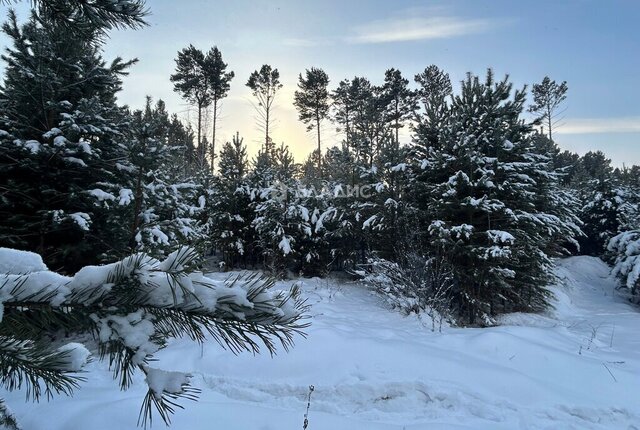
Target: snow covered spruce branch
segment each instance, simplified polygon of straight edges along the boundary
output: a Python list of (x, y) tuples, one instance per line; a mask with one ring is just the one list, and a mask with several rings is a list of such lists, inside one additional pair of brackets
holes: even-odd
[(275, 353), (278, 343), (287, 350), (292, 344), (294, 334), (304, 334), (307, 305), (301, 300), (296, 287), (287, 292), (272, 292), (274, 280), (258, 275), (239, 275), (224, 281), (215, 281), (194, 270), (198, 255), (192, 248), (182, 247), (161, 261), (142, 253), (133, 255), (113, 264), (84, 267), (71, 278), (47, 270), (39, 255), (0, 247), (0, 309), (0, 365), (3, 376), (2, 383), (9, 390), (26, 388), (29, 397), (38, 401), (43, 385), (47, 396), (56, 393), (70, 394), (78, 385), (79, 377), (72, 372), (80, 371), (90, 354), (82, 344), (73, 343), (57, 347), (51, 342), (61, 331), (71, 336), (90, 333), (96, 341), (100, 359), (107, 359), (122, 389), (130, 387), (133, 373), (139, 370), (145, 374), (149, 390), (141, 408), (139, 424), (150, 424), (154, 408), (167, 425), (179, 398), (195, 400), (199, 391), (189, 385), (190, 374), (158, 370), (148, 366), (155, 352), (164, 347), (170, 338), (187, 337), (201, 344), (209, 336), (236, 353), (244, 350), (257, 353), (263, 345), (271, 354)]
[(607, 249), (614, 259), (614, 265), (612, 269), (612, 274), (620, 280), (621, 287), (626, 289), (632, 295), (632, 299), (637, 302), (640, 301), (640, 230), (629, 230), (621, 233), (613, 237), (608, 244)]

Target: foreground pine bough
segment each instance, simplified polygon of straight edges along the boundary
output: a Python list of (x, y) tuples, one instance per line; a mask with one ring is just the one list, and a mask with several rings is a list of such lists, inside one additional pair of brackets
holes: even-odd
[(28, 399), (39, 400), (44, 394), (48, 398), (57, 393), (71, 394), (83, 379), (73, 372), (79, 372), (91, 354), (85, 345), (73, 342), (64, 344), (50, 341), (63, 333), (72, 336), (91, 334), (100, 358), (107, 358), (122, 389), (129, 388), (135, 370), (143, 371), (149, 388), (140, 412), (139, 424), (146, 425), (151, 422), (154, 407), (167, 425), (180, 397), (195, 400), (198, 390), (189, 385), (190, 375), (156, 369), (149, 366), (154, 353), (164, 347), (170, 338), (187, 337), (201, 344), (209, 335), (233, 352), (248, 351), (257, 353), (262, 345), (273, 355), (279, 342), (286, 351), (292, 344), (294, 334), (304, 334), (307, 305), (300, 298), (296, 287), (287, 292), (272, 292), (273, 280), (258, 275), (236, 276), (224, 282), (215, 281), (194, 270), (198, 254), (191, 248), (183, 247), (169, 255), (163, 262), (142, 253), (133, 255), (113, 264), (85, 267), (71, 278), (49, 271), (38, 254), (0, 247), (0, 368), (3, 386), (9, 390), (25, 388)]

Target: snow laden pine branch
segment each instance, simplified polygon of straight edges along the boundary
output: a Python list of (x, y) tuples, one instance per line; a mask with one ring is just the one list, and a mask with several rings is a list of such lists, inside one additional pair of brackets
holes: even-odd
[(638, 301), (638, 296), (640, 292), (640, 230), (629, 230), (621, 233), (613, 237), (607, 245), (607, 249), (614, 261), (614, 265), (612, 269), (612, 274), (620, 280), (621, 287), (624, 288)]
[(4, 386), (10, 390), (25, 387), (29, 397), (39, 400), (43, 384), (46, 396), (56, 393), (70, 394), (78, 385), (79, 379), (75, 372), (80, 371), (90, 354), (83, 345), (74, 343), (55, 348), (49, 339), (62, 330), (72, 335), (91, 334), (96, 341), (100, 359), (107, 359), (122, 389), (128, 388), (136, 371), (144, 372), (149, 389), (141, 409), (139, 423), (145, 426), (151, 423), (153, 409), (157, 410), (163, 421), (168, 424), (180, 398), (195, 400), (199, 391), (189, 385), (189, 374), (154, 369), (149, 365), (155, 353), (164, 347), (171, 338), (185, 337), (202, 344), (209, 336), (235, 353), (242, 351), (257, 353), (263, 346), (273, 355), (279, 343), (286, 351), (292, 344), (294, 335), (304, 333), (307, 305), (301, 300), (296, 287), (287, 292), (272, 292), (274, 281), (261, 275), (238, 275), (225, 281), (216, 281), (193, 269), (199, 256), (194, 249), (182, 247), (161, 261), (142, 253), (133, 255), (113, 264), (85, 267), (70, 278), (49, 271), (37, 254), (0, 248), (0, 300), (2, 312), (0, 326), (0, 362)]

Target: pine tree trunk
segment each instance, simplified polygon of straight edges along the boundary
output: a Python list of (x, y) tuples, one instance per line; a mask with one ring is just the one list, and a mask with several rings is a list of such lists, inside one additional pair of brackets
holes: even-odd
[(322, 175), (321, 171), (322, 169), (321, 147), (321, 141), (320, 122), (319, 113), (317, 109), (316, 110), (316, 118), (317, 136), (317, 140), (318, 162), (317, 160), (318, 168), (318, 176), (321, 177)]
[(269, 117), (270, 111), (270, 109), (267, 105), (266, 109), (265, 134), (265, 151), (270, 158), (269, 139), (269, 121), (270, 121)]
[(349, 125), (349, 113), (347, 110), (346, 115), (346, 144), (348, 148), (349, 146), (349, 136), (350, 132)]
[(205, 159), (204, 155), (205, 153), (202, 147), (201, 135), (201, 131), (202, 109), (202, 105), (200, 102), (198, 105), (198, 117), (197, 126), (198, 130), (197, 131), (198, 149), (201, 166), (201, 168), (204, 164)]
[(399, 148), (399, 108), (397, 100), (396, 103), (396, 110), (395, 127), (396, 149)]
[[(143, 166), (139, 166), (138, 174), (136, 179), (135, 198), (134, 208), (131, 226), (129, 245), (131, 250), (135, 250), (135, 245), (136, 243), (135, 238), (139, 224), (139, 214), (141, 210), (142, 204), (143, 193), (142, 192), (142, 181), (144, 174), (142, 167)], [(147, 155), (146, 154), (146, 139), (143, 148), (143, 154)]]
[(217, 112), (217, 104), (218, 100), (216, 99), (215, 98), (213, 105), (213, 122), (212, 141), (211, 146), (212, 144), (211, 155), (211, 169), (212, 175), (215, 171), (215, 144), (216, 134)]
[(548, 122), (548, 126), (549, 140), (553, 141), (552, 136), (552, 113), (551, 109), (548, 108), (547, 112)]

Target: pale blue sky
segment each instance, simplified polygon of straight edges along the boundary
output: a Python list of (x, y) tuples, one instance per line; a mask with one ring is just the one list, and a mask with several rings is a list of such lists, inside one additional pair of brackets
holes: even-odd
[[(255, 127), (249, 92), (245, 85), (248, 75), (266, 62), (280, 70), (285, 87), (278, 99), (278, 126), (274, 132), (275, 141), (288, 143), (300, 160), (314, 147), (313, 138), (298, 121), (292, 103), (298, 73), (311, 66), (325, 68), (334, 86), (344, 78), (363, 75), (379, 83), (386, 69), (395, 66), (409, 78), (433, 63), (449, 72), (454, 81), (462, 80), (467, 71), (482, 75), (491, 66), (499, 77), (508, 72), (517, 86), (537, 82), (547, 75), (556, 80), (567, 80), (569, 87), (564, 123), (555, 138), (561, 147), (582, 153), (597, 149), (603, 150), (617, 165), (635, 163), (640, 164), (640, 58), (640, 1), (552, 0), (381, 1), (305, 0), (236, 1), (156, 0), (147, 2), (151, 10), (150, 26), (142, 30), (114, 32), (107, 44), (107, 59), (117, 55), (140, 58), (127, 80), (120, 100), (135, 107), (141, 106), (147, 94), (164, 99), (171, 110), (187, 119), (193, 116), (172, 88), (169, 77), (173, 70), (176, 52), (190, 43), (204, 50), (216, 44), (236, 76), (228, 99), (224, 104), (219, 129), (220, 141), (227, 139), (238, 129), (253, 153), (259, 145), (259, 134)], [(327, 147), (338, 142), (332, 126), (327, 126), (323, 145)]]

